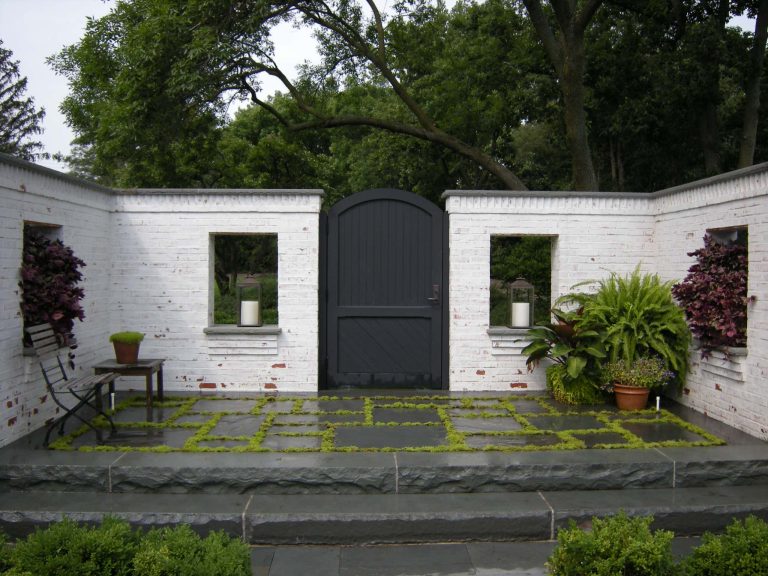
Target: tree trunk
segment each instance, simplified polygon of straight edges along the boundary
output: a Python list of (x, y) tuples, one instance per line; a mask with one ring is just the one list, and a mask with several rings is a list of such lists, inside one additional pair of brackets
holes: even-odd
[(584, 41), (582, 33), (570, 31), (564, 35), (565, 48), (564, 52), (563, 69), (560, 80), (562, 84), (561, 88), (564, 100), (566, 132), (567, 141), (572, 155), (572, 176), (574, 189), (582, 191), (598, 191), (598, 186), (593, 165), (588, 138), (586, 112), (584, 106), (584, 90), (583, 81), (586, 61), (584, 51)]
[(760, 105), (760, 89), (766, 49), (766, 41), (768, 37), (768, 0), (760, 0), (758, 10), (755, 28), (754, 41), (751, 53), (749, 76), (747, 82), (738, 167), (746, 167), (754, 164), (754, 157)]
[(704, 159), (705, 172), (707, 176), (721, 173), (721, 167), (719, 145), (719, 124), (717, 114), (717, 103), (710, 100), (704, 104), (704, 108), (699, 118), (699, 129), (700, 137)]

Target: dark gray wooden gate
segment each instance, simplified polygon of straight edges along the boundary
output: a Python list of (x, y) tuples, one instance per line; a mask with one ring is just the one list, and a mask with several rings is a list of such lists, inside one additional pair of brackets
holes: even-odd
[(323, 261), (326, 268), (326, 298), (321, 315), (321, 354), (325, 354), (325, 387), (386, 388), (443, 388), (446, 359), (443, 346), (447, 340), (444, 330), (444, 262), (445, 214), (436, 206), (418, 195), (398, 190), (381, 189), (362, 192), (344, 199), (333, 206), (328, 213), (326, 232), (327, 242)]

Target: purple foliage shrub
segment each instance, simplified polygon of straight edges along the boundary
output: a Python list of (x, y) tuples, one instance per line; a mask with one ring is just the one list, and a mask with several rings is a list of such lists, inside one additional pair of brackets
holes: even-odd
[(62, 337), (62, 343), (66, 344), (70, 339), (75, 319), (83, 320), (85, 315), (80, 303), (84, 295), (84, 291), (76, 285), (82, 278), (80, 268), (86, 265), (82, 260), (76, 257), (71, 249), (58, 240), (52, 241), (33, 231), (25, 231), (20, 287), (22, 291), (21, 308), (25, 325), (30, 326), (47, 322), (51, 324), (55, 332)]
[(704, 247), (688, 254), (696, 258), (696, 263), (689, 268), (686, 278), (672, 288), (673, 295), (684, 308), (688, 323), (694, 336), (700, 340), (703, 354), (708, 354), (714, 348), (726, 346), (746, 346), (748, 256), (746, 246), (739, 244), (720, 244), (708, 234), (704, 238)]

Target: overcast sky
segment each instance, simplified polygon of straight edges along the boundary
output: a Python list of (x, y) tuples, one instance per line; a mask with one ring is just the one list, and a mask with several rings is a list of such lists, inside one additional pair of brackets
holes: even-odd
[[(51, 154), (59, 152), (67, 154), (73, 136), (58, 108), (68, 91), (65, 78), (55, 75), (45, 62), (47, 57), (59, 51), (62, 47), (77, 42), (82, 36), (88, 16), (98, 18), (108, 13), (114, 3), (110, 0), (0, 0), (0, 36), (6, 49), (13, 51), (13, 59), (20, 62), (20, 73), (28, 78), (27, 95), (33, 97), (36, 106), (45, 108), (46, 114), (43, 125), (45, 131), (39, 138), (45, 146), (45, 151)], [(277, 61), (284, 70), (293, 70), (307, 58), (316, 58), (314, 42), (306, 30), (297, 30), (289, 25), (280, 26), (275, 40)], [(64, 171), (67, 167), (52, 160), (41, 160), (41, 164)], [(735, 23), (753, 32), (754, 24), (745, 19)], [(276, 82), (271, 89), (266, 85), (267, 92), (280, 88)]]
[[(28, 78), (27, 95), (32, 97), (37, 107), (44, 107), (46, 114), (43, 123), (44, 133), (39, 137), (48, 153), (68, 153), (73, 135), (58, 107), (69, 91), (66, 79), (55, 74), (44, 61), (65, 46), (77, 42), (83, 34), (88, 17), (98, 18), (108, 13), (115, 3), (111, 0), (0, 0), (0, 37), (3, 41), (3, 47), (13, 52), (13, 59), (20, 62), (20, 74)], [(275, 37), (277, 62), (287, 70), (293, 70), (307, 58), (316, 58), (315, 45), (308, 31), (296, 29), (289, 25), (281, 25)], [(264, 84), (267, 91), (272, 92), (281, 86), (278, 81), (264, 77)], [(66, 166), (51, 160), (42, 160), (38, 163), (66, 172)], [(273, 80), (274, 84), (270, 87), (266, 80)]]

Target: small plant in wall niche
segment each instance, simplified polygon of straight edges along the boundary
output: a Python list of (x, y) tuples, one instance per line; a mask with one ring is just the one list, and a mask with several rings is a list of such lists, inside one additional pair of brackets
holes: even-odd
[(30, 326), (49, 322), (56, 333), (62, 337), (62, 343), (67, 344), (71, 339), (75, 319), (83, 320), (85, 315), (80, 303), (85, 293), (78, 285), (82, 278), (80, 270), (85, 264), (82, 260), (76, 257), (71, 249), (59, 240), (50, 240), (35, 230), (25, 230), (20, 283), (22, 294), (21, 309), (25, 325)]
[(748, 261), (747, 247), (740, 243), (726, 244), (720, 243), (710, 235), (705, 235), (704, 240), (704, 247), (688, 254), (696, 259), (696, 263), (691, 266), (685, 279), (673, 287), (673, 294), (685, 309), (687, 321), (694, 336), (700, 341), (703, 355), (707, 356), (714, 349), (724, 347), (741, 347), (746, 346), (747, 305), (750, 300), (747, 295)]

